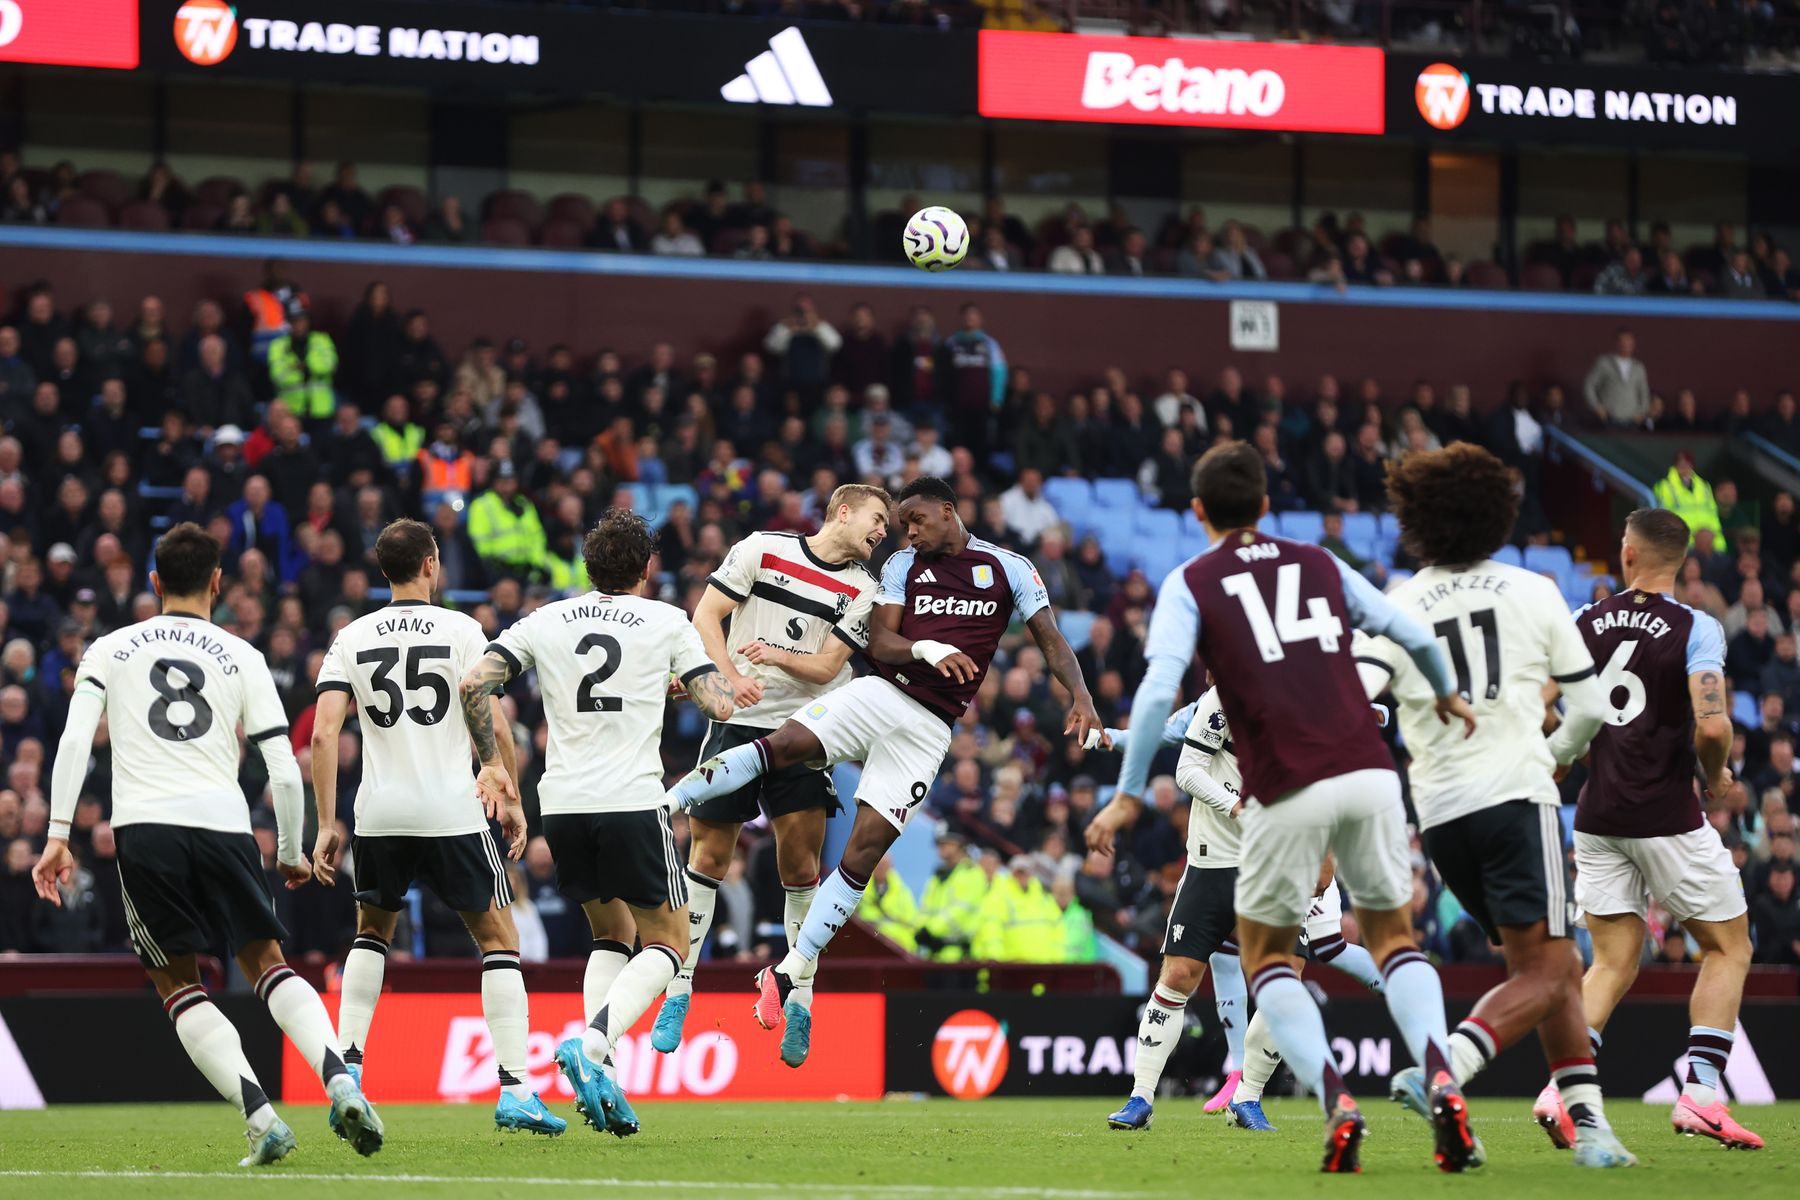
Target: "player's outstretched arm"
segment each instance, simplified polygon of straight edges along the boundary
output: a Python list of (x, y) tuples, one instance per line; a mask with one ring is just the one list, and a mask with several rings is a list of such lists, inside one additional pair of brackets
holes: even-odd
[[(507, 856), (514, 861), (521, 861), (528, 838), (527, 822), (521, 801), (514, 799), (494, 802), (489, 815), (500, 822), (503, 837), (507, 845)], [(501, 697), (497, 695), (488, 698), (502, 768), (517, 789), (520, 777), (517, 761), (517, 752), (511, 724), (506, 715)]]
[(731, 716), (734, 710), (734, 687), (720, 671), (704, 670), (686, 683), (688, 694), (697, 707), (713, 721), (723, 722)]
[(339, 738), (348, 709), (349, 695), (341, 689), (322, 691), (317, 697), (311, 743), (311, 762), (318, 827), (312, 855), (313, 875), (324, 887), (334, 886), (340, 845), (336, 817)]
[(1103, 727), (1076, 657), (1060, 630), (1053, 609), (1047, 605), (1034, 614), (1027, 622), (1027, 628), (1042, 653), (1053, 675), (1071, 695), (1072, 701), (1064, 733), (1079, 739), (1086, 745), (1091, 731), (1102, 735), (1100, 741), (1104, 742)]
[(1732, 782), (1732, 774), (1728, 765), (1733, 736), (1732, 727), (1726, 700), (1724, 676), (1721, 672), (1707, 669), (1689, 675), (1690, 698), (1695, 718), (1694, 745), (1707, 782), (1708, 793), (1713, 799), (1722, 801)]
[(105, 706), (102, 694), (92, 685), (79, 682), (70, 704), (52, 772), (51, 787), (51, 813), (46, 846), (32, 872), (36, 894), (59, 908), (62, 903), (59, 887), (72, 873), (75, 861), (67, 843), (73, 815), (91, 758), (93, 742)]
[(517, 788), (500, 757), (491, 698), (505, 683), (510, 673), (509, 664), (497, 653), (489, 649), (469, 670), (462, 679), (459, 690), (464, 719), (481, 766), (476, 787), (486, 801), (497, 799), (503, 803), (520, 803)]

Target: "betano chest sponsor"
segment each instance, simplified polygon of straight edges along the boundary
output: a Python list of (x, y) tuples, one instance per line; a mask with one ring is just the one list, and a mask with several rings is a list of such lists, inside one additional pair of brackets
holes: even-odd
[[(814, 1002), (817, 1024), (807, 1069), (797, 1072), (779, 1063), (776, 1038), (756, 1025), (743, 995), (696, 993), (686, 1027), (693, 1032), (672, 1055), (659, 1054), (649, 1045), (654, 1006), (614, 1050), (621, 1084), (633, 1098), (672, 1100), (875, 1099), (883, 1093), (885, 997), (867, 994), (820, 994)], [(478, 994), (385, 993), (379, 1002), (365, 1053), (365, 1084), (372, 1100), (393, 1102), (490, 1101), (498, 1091), (495, 1056)], [(581, 996), (569, 993), (535, 993), (530, 996), (531, 1024), (527, 1056), (528, 1083), (550, 1103), (572, 1100), (572, 1091), (554, 1064), (554, 1046), (585, 1028)], [(283, 1089), (289, 1100), (314, 1101), (317, 1082), (290, 1043), (284, 1043)], [(323, 997), (335, 1021), (339, 996)]]

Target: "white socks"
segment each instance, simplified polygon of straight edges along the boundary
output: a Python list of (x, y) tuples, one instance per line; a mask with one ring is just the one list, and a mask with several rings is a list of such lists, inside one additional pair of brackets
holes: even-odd
[(347, 1074), (341, 1051), (327, 1012), (316, 991), (283, 962), (265, 971), (255, 985), (256, 994), (266, 1004), (277, 1023), (329, 1090), (334, 1079)]
[(629, 1029), (667, 987), (680, 967), (681, 959), (675, 950), (659, 943), (649, 943), (618, 974), (600, 1007), (582, 1036), (583, 1050), (590, 1062), (600, 1064), (609, 1056), (614, 1045)]
[(1239, 955), (1234, 950), (1216, 952), (1209, 957), (1208, 963), (1212, 979), (1216, 1014), (1227, 1039), (1229, 1054), (1225, 1068), (1227, 1072), (1244, 1069), (1246, 1012), (1248, 1008), (1246, 985)]
[(1139, 1023), (1132, 1095), (1150, 1102), (1154, 1099), (1163, 1070), (1183, 1028), (1185, 1010), (1189, 996), (1159, 982), (1145, 1004)]
[(180, 989), (165, 999), (164, 1006), (188, 1055), (222, 1097), (238, 1108), (252, 1134), (266, 1131), (277, 1117), (243, 1052), (238, 1032), (197, 983)]
[[(790, 948), (798, 944), (801, 929), (819, 890), (819, 881), (800, 887), (784, 886), (784, 924)], [(810, 1010), (813, 996), (813, 985), (817, 970), (816, 957), (804, 971), (791, 979), (796, 987), (791, 997)]]
[(495, 1051), (498, 1076), (503, 1092), (522, 1100), (532, 1095), (526, 1065), (529, 1034), (528, 1002), (524, 986), (519, 951), (495, 950), (483, 953), (482, 988), (483, 1011)]
[[(632, 948), (623, 942), (598, 938), (593, 941), (583, 981), (584, 1016), (590, 1021), (606, 1002), (608, 992), (632, 956)], [(610, 1057), (600, 1060), (603, 1070), (611, 1077), (614, 1073)]]
[(1267, 1019), (1259, 1008), (1249, 1022), (1244, 1038), (1244, 1061), (1239, 1068), (1242, 1073), (1232, 1098), (1232, 1104), (1261, 1100), (1268, 1082), (1281, 1062), (1280, 1050), (1276, 1047)]
[(722, 881), (700, 873), (689, 867), (686, 873), (690, 884), (688, 908), (690, 927), (690, 940), (684, 960), (667, 990), (670, 996), (691, 994), (693, 990), (693, 975), (712, 924), (716, 908), (718, 889)]
[(338, 1038), (347, 1064), (361, 1065), (374, 1012), (382, 987), (388, 943), (377, 935), (363, 933), (357, 935), (346, 957), (341, 979), (338, 1027)]

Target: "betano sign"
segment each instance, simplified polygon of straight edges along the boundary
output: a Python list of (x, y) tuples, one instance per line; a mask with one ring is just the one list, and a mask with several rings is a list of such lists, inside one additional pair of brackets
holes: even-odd
[(983, 30), (979, 36), (979, 112), (987, 117), (1379, 135), (1384, 131), (1383, 52), (1375, 48), (1151, 38), (1082, 36)]
[(79, 5), (66, 0), (0, 0), (0, 62), (133, 70), (139, 65), (138, 0), (87, 0)]
[[(676, 1052), (663, 1056), (650, 1047), (653, 1008), (614, 1049), (620, 1083), (634, 1099), (665, 1100), (877, 1099), (883, 1094), (885, 997), (873, 994), (822, 994), (814, 1001), (815, 1023), (811, 1054), (804, 1070), (793, 1071), (778, 1060), (779, 1037), (756, 1026), (744, 995), (696, 993), (687, 1023), (688, 1035)], [(479, 995), (386, 993), (380, 1001), (365, 1052), (365, 1088), (376, 1102), (492, 1101), (498, 1090), (496, 1062)], [(533, 993), (526, 1066), (531, 1086), (552, 1104), (572, 1100), (572, 1091), (554, 1064), (554, 1049), (561, 1040), (579, 1036), (585, 1025), (580, 994)], [(289, 1101), (314, 1102), (318, 1083), (290, 1042), (284, 1046), (283, 1092)], [(323, 997), (335, 1020), (338, 995)]]

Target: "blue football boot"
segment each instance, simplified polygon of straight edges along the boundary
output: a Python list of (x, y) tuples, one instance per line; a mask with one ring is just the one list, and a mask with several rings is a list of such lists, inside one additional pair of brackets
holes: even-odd
[(684, 1022), (689, 1008), (691, 993), (666, 995), (654, 1023), (652, 1034), (652, 1046), (657, 1052), (667, 1054), (677, 1050), (682, 1042)]
[(811, 1014), (809, 1009), (797, 999), (790, 996), (783, 1008), (785, 1027), (780, 1046), (780, 1059), (789, 1067), (798, 1068), (806, 1061), (810, 1047)]
[(1107, 1119), (1109, 1128), (1120, 1130), (1146, 1130), (1151, 1127), (1153, 1120), (1153, 1105), (1148, 1101), (1135, 1095), (1130, 1097), (1121, 1109), (1109, 1115)]
[(270, 1127), (261, 1134), (246, 1131), (250, 1153), (239, 1162), (239, 1167), (264, 1166), (277, 1162), (295, 1149), (296, 1141), (292, 1130), (277, 1116)]
[(605, 1129), (606, 1107), (602, 1086), (607, 1082), (601, 1070), (586, 1058), (581, 1038), (569, 1038), (558, 1045), (555, 1052), (555, 1060), (574, 1091), (576, 1108), (588, 1124), (598, 1131)]
[(1228, 1123), (1250, 1132), (1274, 1132), (1278, 1130), (1268, 1119), (1259, 1100), (1248, 1100), (1244, 1102), (1232, 1102), (1227, 1105)]
[(334, 1077), (327, 1088), (330, 1105), (327, 1116), (330, 1128), (341, 1138), (349, 1142), (360, 1155), (371, 1156), (381, 1149), (384, 1139), (383, 1126), (373, 1107), (362, 1093), (356, 1080), (349, 1073)]
[(497, 1102), (494, 1117), (497, 1130), (522, 1130), (556, 1137), (566, 1130), (567, 1124), (564, 1120), (550, 1113), (537, 1094), (533, 1093), (526, 1099), (519, 1099), (503, 1091)]

